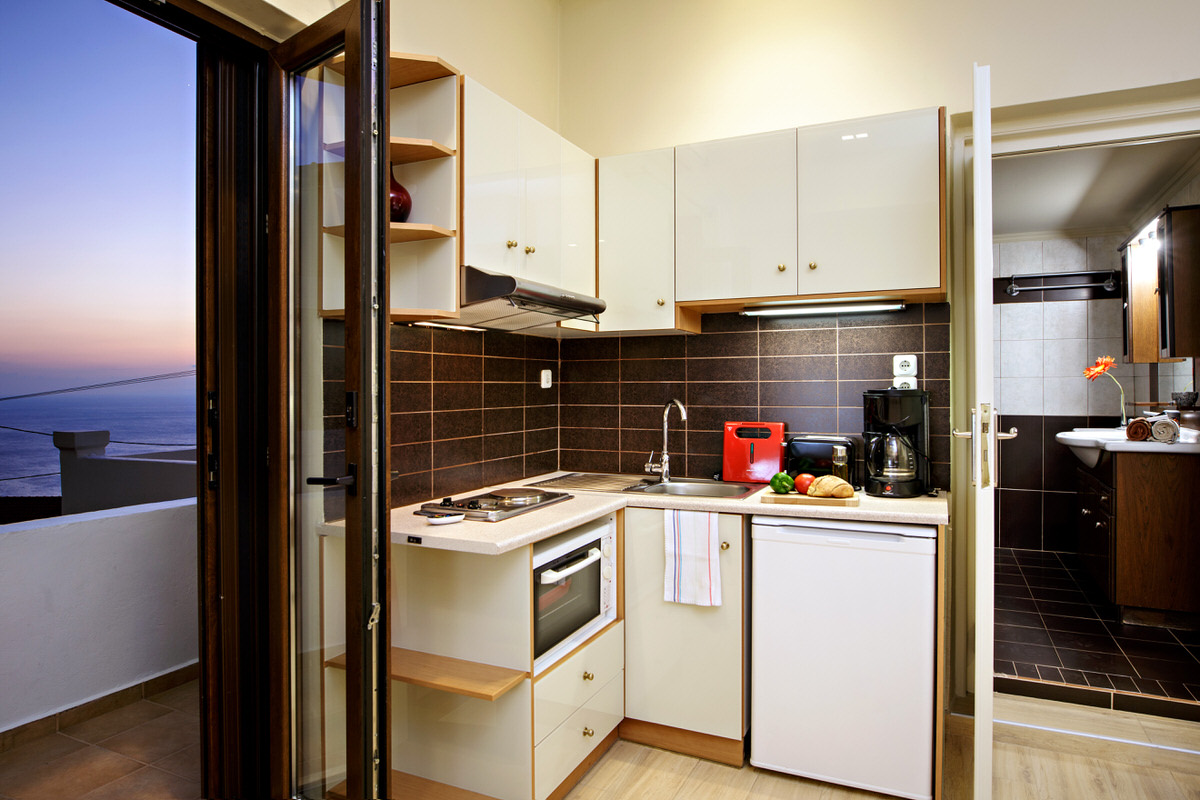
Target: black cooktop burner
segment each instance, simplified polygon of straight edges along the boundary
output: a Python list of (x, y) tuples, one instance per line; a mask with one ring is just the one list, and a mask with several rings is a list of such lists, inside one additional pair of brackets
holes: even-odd
[(554, 492), (531, 488), (513, 488), (509, 489), (499, 489), (458, 500), (447, 497), (439, 503), (432, 502), (423, 504), (414, 514), (428, 516), (435, 514), (462, 513), (469, 519), (487, 521), (498, 521), (519, 514), (569, 499), (573, 496), (564, 492)]

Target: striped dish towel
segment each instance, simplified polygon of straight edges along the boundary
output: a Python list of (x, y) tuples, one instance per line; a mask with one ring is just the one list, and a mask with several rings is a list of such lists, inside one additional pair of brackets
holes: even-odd
[(716, 513), (708, 512), (665, 510), (665, 556), (664, 601), (707, 606), (721, 606), (721, 584), (719, 554), (719, 538)]

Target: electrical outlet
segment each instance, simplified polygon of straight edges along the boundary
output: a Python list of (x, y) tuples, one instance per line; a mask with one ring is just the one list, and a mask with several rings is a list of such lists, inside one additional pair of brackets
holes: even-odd
[(552, 371), (549, 369), (543, 369), (540, 373), (540, 387), (544, 389), (552, 388)]
[(896, 355), (893, 358), (893, 372), (894, 376), (913, 376), (917, 375), (918, 368), (916, 355), (910, 354)]
[(900, 389), (914, 389), (918, 388), (916, 378), (908, 376), (896, 376), (893, 380), (893, 387)]

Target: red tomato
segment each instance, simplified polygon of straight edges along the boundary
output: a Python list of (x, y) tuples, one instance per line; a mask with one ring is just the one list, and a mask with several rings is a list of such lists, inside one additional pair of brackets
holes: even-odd
[(796, 491), (801, 494), (807, 494), (809, 486), (815, 479), (814, 475), (806, 473), (803, 473), (796, 475), (794, 479)]

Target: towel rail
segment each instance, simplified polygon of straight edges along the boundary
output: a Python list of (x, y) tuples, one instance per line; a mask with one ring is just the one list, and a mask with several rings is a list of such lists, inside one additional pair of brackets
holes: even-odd
[[(1011, 276), (1009, 285), (1004, 291), (1011, 296), (1015, 296), (1021, 292), (1041, 292), (1057, 290), (1101, 287), (1108, 291), (1114, 291), (1116, 287), (1115, 278), (1115, 271), (1110, 271), (1109, 277), (1101, 282), (1056, 285), (1046, 286), (1018, 286), (1016, 282), (1017, 276)], [(1063, 277), (1074, 275), (1091, 274), (1089, 273), (1056, 273), (1029, 277)]]

